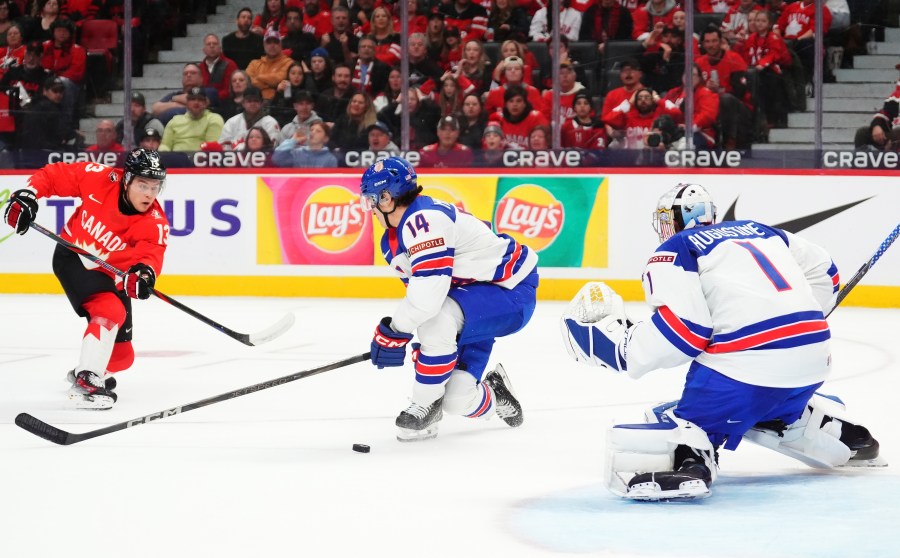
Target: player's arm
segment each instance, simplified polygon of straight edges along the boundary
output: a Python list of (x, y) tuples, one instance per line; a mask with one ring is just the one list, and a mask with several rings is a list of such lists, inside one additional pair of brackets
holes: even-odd
[(454, 224), (449, 217), (440, 211), (422, 210), (411, 215), (406, 219), (400, 230), (410, 260), (411, 272), (405, 296), (393, 316), (393, 328), (399, 331), (412, 332), (420, 325), (438, 313), (450, 289), (454, 262), (455, 244)]
[[(712, 334), (711, 320), (696, 272), (676, 264), (678, 257), (676, 253), (658, 251), (650, 260), (643, 276), (643, 283), (647, 300), (655, 310), (650, 320), (633, 324), (627, 319), (620, 297), (604, 285), (607, 290), (600, 295), (601, 300), (609, 301), (598, 305), (590, 301), (596, 299), (596, 295), (584, 296), (584, 288), (569, 307), (562, 320), (562, 333), (567, 351), (575, 360), (627, 373), (635, 379), (654, 369), (673, 367), (691, 361), (704, 351)], [(578, 308), (587, 304), (595, 306), (593, 311), (584, 312)]]
[(834, 306), (840, 286), (840, 279), (837, 267), (825, 249), (801, 237), (785, 231), (780, 231), (786, 239), (792, 255), (802, 270), (811, 288), (813, 295), (825, 313), (829, 312)]
[(97, 172), (110, 171), (109, 167), (95, 163), (64, 163), (60, 162), (46, 165), (34, 173), (29, 179), (28, 186), (36, 192), (37, 197), (59, 196), (64, 197), (80, 197), (82, 183), (89, 172)]

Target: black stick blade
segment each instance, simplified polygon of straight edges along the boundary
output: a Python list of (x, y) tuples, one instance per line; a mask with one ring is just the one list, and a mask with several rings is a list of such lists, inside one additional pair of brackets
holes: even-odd
[(69, 433), (46, 423), (26, 413), (21, 413), (15, 417), (15, 424), (25, 430), (37, 436), (59, 445), (68, 445)]

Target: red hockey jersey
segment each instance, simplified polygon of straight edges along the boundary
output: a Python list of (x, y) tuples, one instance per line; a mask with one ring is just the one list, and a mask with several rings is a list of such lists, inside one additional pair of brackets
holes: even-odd
[[(81, 198), (81, 204), (66, 224), (61, 237), (123, 271), (138, 263), (148, 264), (159, 277), (161, 273), (169, 229), (169, 223), (159, 201), (155, 200), (148, 211), (129, 216), (119, 212), (119, 204), (121, 171), (104, 165), (90, 162), (49, 164), (35, 172), (29, 179), (29, 184), (39, 198), (56, 196)], [(120, 282), (113, 274), (82, 258), (85, 267), (103, 272)]]

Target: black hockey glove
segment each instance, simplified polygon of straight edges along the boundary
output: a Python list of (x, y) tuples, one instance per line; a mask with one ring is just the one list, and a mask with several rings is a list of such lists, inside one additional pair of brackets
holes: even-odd
[(38, 204), (34, 192), (26, 189), (22, 189), (15, 192), (11, 195), (4, 211), (4, 219), (7, 224), (15, 229), (16, 233), (22, 235), (27, 232), (31, 223), (35, 220), (38, 209)]
[(144, 300), (150, 297), (155, 281), (155, 273), (151, 267), (141, 262), (130, 267), (124, 278), (124, 290), (129, 297)]

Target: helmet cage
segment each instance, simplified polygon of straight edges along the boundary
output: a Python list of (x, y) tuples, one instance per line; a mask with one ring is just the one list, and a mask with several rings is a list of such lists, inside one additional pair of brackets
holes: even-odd
[(716, 217), (716, 207), (709, 193), (703, 186), (696, 184), (678, 184), (660, 198), (652, 218), (653, 227), (659, 236), (660, 242), (664, 242), (680, 231), (698, 226), (714, 224)]

